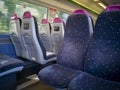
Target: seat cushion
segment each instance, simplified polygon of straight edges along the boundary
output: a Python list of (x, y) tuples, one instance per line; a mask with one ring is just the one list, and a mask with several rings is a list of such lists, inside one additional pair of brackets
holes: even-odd
[(80, 71), (70, 69), (57, 64), (56, 64), (49, 66), (43, 69), (39, 72), (38, 76), (40, 79), (42, 81), (47, 84), (57, 88), (62, 88), (60, 89), (65, 88), (66, 88), (71, 80), (76, 76), (81, 73), (80, 72)]
[(81, 72), (81, 74), (74, 78), (74, 80), (73, 78), (69, 84), (68, 89), (69, 90), (120, 90), (120, 83), (118, 82), (114, 82), (107, 80), (101, 79), (87, 73), (83, 72)]
[(21, 66), (23, 67), (24, 62), (20, 60), (13, 58), (12, 58), (8, 56), (1, 56), (0, 59), (0, 73), (4, 72), (11, 69)]
[(20, 60), (13, 58), (10, 57), (5, 55), (0, 55), (0, 77), (5, 76), (3, 75), (8, 75), (8, 74), (21, 71), (23, 68), (24, 62)]

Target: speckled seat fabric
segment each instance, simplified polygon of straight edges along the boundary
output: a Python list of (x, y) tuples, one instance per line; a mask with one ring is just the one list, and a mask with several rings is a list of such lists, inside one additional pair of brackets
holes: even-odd
[(93, 31), (92, 22), (90, 17), (87, 13), (86, 11), (82, 10), (76, 10), (73, 15), (69, 16), (68, 20), (67, 21), (65, 29), (65, 33), (63, 41), (57, 57), (57, 64), (52, 65), (45, 68), (40, 71), (38, 75), (40, 80), (47, 84), (56, 88), (61, 88), (59, 89), (67, 88), (68, 85), (71, 80), (76, 76), (82, 72), (79, 70), (83, 70), (84, 68), (84, 62), (87, 55), (87, 51), (89, 47), (89, 43), (90, 43)]
[(100, 14), (97, 20), (95, 27), (95, 31), (93, 37), (92, 47), (91, 48), (88, 56), (88, 60), (86, 61), (85, 68), (85, 72), (83, 72), (79, 75), (73, 79), (69, 85), (69, 90), (120, 90), (120, 5), (114, 5), (116, 6), (111, 6), (106, 9), (105, 11)]

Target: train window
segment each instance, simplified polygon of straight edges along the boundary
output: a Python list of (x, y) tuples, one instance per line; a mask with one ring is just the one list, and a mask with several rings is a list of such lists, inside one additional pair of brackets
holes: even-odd
[(10, 0), (2, 0), (4, 1), (0, 1), (0, 33), (7, 33), (9, 32), (9, 28), (10, 18), (13, 13), (16, 13), (21, 19), (23, 14), (25, 11), (29, 11), (33, 14), (32, 15), (36, 17), (38, 22), (38, 26), (40, 27), (40, 25), (39, 21), (44, 18), (48, 18), (50, 22), (53, 22), (54, 18), (59, 17), (61, 17), (64, 22), (66, 22), (66, 20), (69, 15), (70, 14), (65, 13), (53, 8), (49, 8), (49, 9), (46, 7), (42, 6), (29, 3), (24, 1)]
[[(47, 8), (39, 5), (36, 5), (22, 1), (12, 0), (2, 0), (4, 1), (0, 1), (0, 33), (7, 33), (9, 32), (9, 28), (10, 18), (13, 13), (16, 13), (21, 19), (23, 14), (25, 11), (30, 11), (32, 14), (33, 15), (37, 18), (37, 21), (39, 21), (43, 18), (47, 18)], [(39, 23), (38, 24), (40, 27)]]
[(9, 22), (9, 18), (8, 17), (10, 13), (7, 13), (11, 10), (9, 9), (10, 10), (7, 9), (9, 6), (10, 5), (6, 6), (7, 5), (6, 0), (4, 1), (0, 1), (0, 33), (4, 33), (8, 32), (9, 23), (7, 22)]
[(16, 23), (14, 22), (13, 21), (10, 25), (10, 29), (13, 31), (16, 31), (17, 29)]
[(15, 13), (16, 11), (17, 15), (20, 15), (18, 16), (22, 18), (23, 13), (26, 11), (30, 11), (31, 12), (33, 16), (35, 16), (38, 22), (38, 26), (40, 26), (39, 21), (43, 18), (47, 18), (47, 8), (42, 6), (29, 3), (25, 2), (19, 1), (20, 3), (16, 5)]
[(65, 23), (67, 19), (69, 15), (69, 14), (62, 12), (59, 11), (58, 13), (58, 17), (60, 17)]

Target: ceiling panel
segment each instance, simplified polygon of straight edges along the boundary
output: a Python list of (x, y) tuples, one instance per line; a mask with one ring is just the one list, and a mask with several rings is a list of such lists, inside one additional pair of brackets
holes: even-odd
[(106, 5), (108, 4), (104, 4), (101, 0), (67, 0), (70, 1), (79, 5), (90, 11), (94, 12), (94, 13), (98, 14), (106, 8), (107, 6)]
[(102, 2), (108, 5), (116, 4), (120, 4), (120, 0), (101, 0)]

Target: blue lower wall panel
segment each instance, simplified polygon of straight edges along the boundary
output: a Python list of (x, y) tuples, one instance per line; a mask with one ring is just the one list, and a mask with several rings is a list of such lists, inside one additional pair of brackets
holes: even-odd
[(0, 54), (3, 54), (8, 55), (14, 57), (16, 57), (15, 49), (12, 43), (11, 42), (9, 34), (0, 34)]

